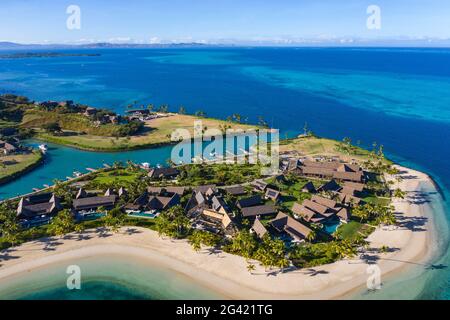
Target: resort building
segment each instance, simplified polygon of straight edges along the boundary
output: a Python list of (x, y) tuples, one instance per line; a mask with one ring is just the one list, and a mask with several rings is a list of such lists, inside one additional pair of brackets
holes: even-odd
[(175, 168), (170, 167), (168, 168), (151, 168), (148, 174), (148, 177), (155, 179), (173, 179), (177, 177), (179, 173), (179, 170)]
[(180, 204), (180, 198), (179, 194), (175, 193), (168, 193), (165, 189), (161, 189), (159, 193), (145, 192), (141, 195), (132, 203), (127, 204), (124, 209), (135, 211), (161, 211), (169, 209), (174, 206)]
[(109, 188), (105, 191), (104, 196), (108, 196), (117, 195), (114, 191), (113, 189)]
[(4, 154), (5, 155), (13, 154), (18, 152), (19, 148), (12, 144), (3, 140), (0, 140), (0, 153)]
[(337, 161), (324, 161), (302, 160), (304, 161), (297, 160), (297, 165), (294, 170), (292, 166), (287, 166), (287, 171), (294, 172), (298, 174), (303, 176), (316, 178), (323, 179), (334, 179), (340, 181), (348, 181), (360, 183), (365, 180), (365, 176), (364, 172), (360, 166), (356, 164), (352, 164), (344, 163)]
[(75, 197), (75, 199), (79, 199), (88, 197), (89, 196), (86, 191), (82, 188), (80, 188), (77, 193)]
[(240, 209), (242, 209), (246, 207), (250, 207), (260, 205), (262, 204), (262, 199), (260, 195), (254, 195), (249, 197), (240, 199), (236, 202), (236, 206)]
[(361, 198), (354, 196), (354, 191), (352, 190), (347, 189), (343, 188), (340, 192), (337, 192), (337, 197), (342, 204), (351, 205), (362, 205), (364, 202)]
[(297, 216), (302, 218), (307, 222), (319, 223), (335, 215), (341, 208), (337, 205), (336, 201), (318, 196), (314, 195), (311, 200), (308, 199), (304, 200), (302, 204), (294, 203), (292, 208), (292, 212)]
[(243, 186), (235, 186), (233, 187), (231, 187), (223, 188), (224, 192), (232, 196), (238, 197), (236, 196), (242, 196), (246, 194), (247, 193)]
[(300, 175), (302, 174), (300, 166), (301, 166), (301, 164), (300, 159), (296, 158), (292, 158), (282, 161), (281, 164), (280, 169), (284, 172), (288, 172), (288, 173)]
[(186, 206), (185, 211), (188, 217), (190, 217), (193, 221), (193, 225), (195, 228), (202, 229), (215, 233), (223, 232), (224, 234), (229, 236), (235, 233), (237, 230), (232, 220), (233, 214), (224, 200), (217, 190), (210, 187), (207, 189), (199, 188), (205, 192), (198, 191), (194, 191)]
[(276, 203), (280, 200), (280, 192), (277, 190), (271, 188), (267, 188), (266, 191), (265, 195), (265, 199), (271, 200)]
[(251, 232), (254, 232), (261, 240), (267, 233), (268, 235), (268, 232), (264, 225), (263, 225), (259, 219), (260, 218), (256, 218), (251, 228)]
[(341, 222), (346, 223), (349, 221), (351, 216), (349, 210), (347, 208), (343, 207), (341, 208), (340, 208), (336, 214), (337, 218), (338, 217)]
[(255, 191), (260, 192), (264, 192), (266, 189), (268, 185), (269, 184), (261, 180), (257, 180), (253, 182), (251, 184), (254, 188)]
[(186, 188), (184, 187), (170, 186), (166, 187), (149, 187), (147, 188), (147, 192), (152, 195), (167, 195), (171, 196), (175, 194), (176, 194), (181, 197), (185, 194), (185, 192)]
[(333, 179), (332, 179), (319, 187), (317, 190), (319, 192), (336, 192), (341, 189), (341, 186)]
[(301, 191), (305, 193), (316, 193), (317, 191), (313, 183), (309, 181), (310, 182), (308, 182), (302, 187)]
[(201, 213), (197, 218), (195, 222), (196, 227), (201, 226), (205, 229), (214, 233), (218, 233), (221, 230), (225, 235), (230, 236), (234, 235), (236, 233), (237, 229), (233, 222), (231, 217), (228, 212), (219, 212), (214, 210), (208, 209), (204, 209)]
[(272, 205), (258, 205), (260, 206), (245, 207), (241, 209), (242, 214), (244, 218), (255, 218), (259, 216), (268, 216), (275, 215), (276, 213), (276, 208)]
[(302, 241), (307, 239), (312, 230), (303, 224), (293, 218), (282, 212), (279, 212), (277, 216), (270, 222), (273, 228), (275, 229), (280, 233), (286, 233), (296, 241)]
[(19, 202), (17, 209), (17, 218), (20, 220), (31, 220), (37, 218), (47, 218), (55, 214), (62, 209), (59, 198), (52, 193), (46, 193), (22, 198)]
[(285, 175), (283, 174), (279, 174), (281, 175), (278, 175), (274, 178), (277, 183), (283, 183), (287, 182), (287, 179)]
[(145, 206), (147, 210), (149, 210), (160, 211), (169, 209), (174, 206), (180, 204), (180, 197), (178, 194), (174, 194), (171, 196), (151, 196), (149, 197), (147, 205)]
[(121, 187), (122, 188), (119, 188), (118, 192), (118, 196), (121, 197), (126, 196), (127, 194), (127, 192), (125, 188)]
[(88, 107), (85, 110), (84, 115), (87, 116), (92, 116), (96, 114), (97, 113), (97, 109), (96, 108)]
[(97, 211), (101, 206), (108, 210), (114, 208), (117, 201), (118, 195), (111, 195), (109, 196), (97, 196), (80, 198), (73, 200), (73, 210), (77, 213)]

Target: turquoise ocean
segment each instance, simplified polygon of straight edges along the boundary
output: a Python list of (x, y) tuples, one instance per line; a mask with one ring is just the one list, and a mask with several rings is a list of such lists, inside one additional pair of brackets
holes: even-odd
[[(432, 263), (440, 268), (431, 268), (427, 265), (419, 265), (403, 276), (387, 280), (382, 290), (375, 294), (364, 292), (358, 293), (357, 298), (385, 298), (450, 299), (450, 254), (448, 248), (448, 236), (450, 173), (450, 49), (387, 48), (204, 48), (200, 49), (99, 49), (75, 51), (81, 53), (99, 53), (101, 56), (77, 56), (52, 58), (0, 59), (0, 92), (24, 95), (36, 100), (72, 100), (98, 107), (104, 107), (123, 113), (129, 104), (168, 104), (174, 112), (182, 105), (190, 112), (205, 110), (209, 116), (224, 118), (237, 112), (254, 124), (261, 115), (272, 127), (281, 129), (280, 137), (291, 137), (301, 133), (305, 122), (316, 135), (339, 139), (347, 136), (369, 148), (373, 142), (384, 145), (388, 156), (400, 164), (424, 171), (431, 175), (439, 187), (439, 194), (434, 195), (435, 221), (438, 234), (438, 251)], [(75, 170), (85, 172), (87, 167), (96, 167), (119, 160), (129, 160), (163, 165), (170, 156), (170, 147), (117, 153), (93, 153), (50, 144), (49, 152), (44, 165), (15, 181), (0, 187), (0, 198), (14, 196), (71, 175)], [(83, 298), (156, 298), (170, 298), (170, 294), (159, 296), (153, 293), (153, 286), (143, 290), (134, 290), (136, 283), (119, 279), (92, 277)], [(45, 285), (47, 289), (37, 288), (21, 298), (42, 298), (59, 296), (63, 287)], [(105, 267), (114, 269), (113, 264), (105, 260)], [(203, 287), (196, 292), (206, 292)]]

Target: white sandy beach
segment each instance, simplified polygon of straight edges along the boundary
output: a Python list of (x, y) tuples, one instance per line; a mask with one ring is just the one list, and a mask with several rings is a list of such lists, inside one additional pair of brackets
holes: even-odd
[[(58, 245), (54, 246), (54, 250), (42, 250), (46, 244), (41, 241), (28, 243), (15, 248), (8, 254), (16, 258), (0, 261), (0, 282), (10, 280), (49, 264), (68, 262), (76, 263), (76, 259), (104, 255), (119, 255), (127, 259), (135, 259), (141, 263), (155, 264), (166, 267), (183, 274), (206, 286), (211, 288), (232, 299), (332, 299), (343, 298), (350, 293), (366, 285), (368, 264), (359, 258), (341, 261), (310, 270), (298, 270), (282, 273), (269, 273), (259, 266), (251, 275), (247, 270), (247, 262), (243, 258), (224, 253), (212, 253), (206, 250), (196, 253), (186, 241), (176, 241), (159, 237), (156, 232), (145, 229), (132, 227), (138, 232), (133, 233), (127, 232), (127, 228), (123, 228), (120, 233), (107, 237), (101, 237), (93, 230), (87, 232), (91, 239), (76, 241), (77, 235), (64, 239), (58, 239)], [(398, 186), (408, 194), (404, 200), (396, 199), (394, 205), (398, 214), (399, 226), (394, 228), (379, 228), (368, 238), (371, 248), (378, 248), (384, 245), (396, 249), (386, 254), (368, 253), (381, 269), (383, 281), (387, 275), (392, 276), (410, 266), (425, 262), (432, 252), (433, 242), (432, 214), (429, 204), (425, 201), (427, 192), (436, 192), (433, 182), (426, 174), (399, 166), (403, 180)]]

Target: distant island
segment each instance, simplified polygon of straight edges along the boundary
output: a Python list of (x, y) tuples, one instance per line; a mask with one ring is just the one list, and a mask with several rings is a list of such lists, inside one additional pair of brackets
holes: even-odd
[(14, 59), (35, 58), (48, 58), (69, 57), (94, 57), (101, 56), (100, 54), (94, 53), (67, 53), (49, 52), (41, 53), (31, 52), (27, 52), (25, 53), (1, 54), (0, 59)]
[(169, 105), (163, 105), (156, 107), (152, 105), (145, 106), (131, 105), (127, 107), (126, 115), (120, 115), (107, 109), (95, 108), (70, 101), (51, 101), (37, 102), (31, 101), (26, 97), (6, 94), (0, 96), (0, 134), (17, 135), (21, 138), (32, 138), (90, 151), (115, 152), (156, 147), (173, 143), (170, 134), (177, 129), (186, 129), (193, 133), (193, 125), (195, 120), (202, 119), (204, 126), (210, 128), (219, 128), (223, 133), (227, 129), (240, 129), (257, 128), (258, 126), (244, 123), (240, 115), (235, 114), (227, 120), (208, 118), (204, 112), (198, 111), (192, 115), (186, 114), (185, 108), (181, 106), (177, 112), (169, 112)]
[(33, 50), (40, 49), (38, 50), (65, 49), (80, 49), (123, 48), (137, 49), (160, 48), (180, 48), (203, 47), (222, 47), (225, 45), (219, 45), (198, 43), (194, 42), (190, 43), (191, 42), (183, 43), (185, 42), (175, 43), (147, 44), (125, 43), (116, 43), (100, 42), (96, 43), (76, 44), (57, 44), (59, 43), (51, 44), (25, 44), (10, 42), (0, 42), (0, 50)]

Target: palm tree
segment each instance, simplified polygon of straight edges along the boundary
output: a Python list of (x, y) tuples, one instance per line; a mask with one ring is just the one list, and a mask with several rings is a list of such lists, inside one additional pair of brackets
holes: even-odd
[(81, 234), (84, 232), (85, 228), (84, 224), (80, 223), (79, 223), (75, 225), (74, 230), (76, 233)]
[(316, 236), (317, 236), (315, 231), (311, 230), (308, 234), (306, 238), (307, 241), (311, 242), (315, 240)]
[(400, 188), (396, 188), (398, 189), (395, 189), (393, 193), (393, 197), (396, 198), (404, 199), (406, 195), (406, 192), (402, 191)]
[(2, 203), (0, 206), (0, 235), (9, 243), (13, 246), (20, 242), (21, 234), (21, 226), (17, 222), (15, 212), (12, 208), (8, 203)]
[(75, 228), (75, 222), (71, 213), (68, 209), (65, 209), (61, 211), (52, 219), (48, 229), (50, 233), (57, 236), (61, 236), (68, 233), (72, 232)]
[(113, 232), (118, 232), (120, 228), (123, 224), (125, 217), (124, 213), (122, 212), (120, 208), (115, 208), (111, 210), (110, 210), (104, 218), (105, 225), (110, 228)]
[(199, 230), (195, 230), (189, 237), (189, 242), (194, 250), (196, 251), (200, 251), (201, 249), (202, 239), (203, 235), (202, 234)]
[(254, 272), (256, 268), (254, 264), (249, 262), (248, 262), (247, 266), (247, 270), (248, 270), (250, 274), (253, 274), (253, 270)]
[(340, 258), (352, 257), (356, 255), (357, 253), (356, 247), (348, 240), (343, 240), (339, 242), (335, 241), (336, 242), (332, 243), (332, 247), (337, 256)]

